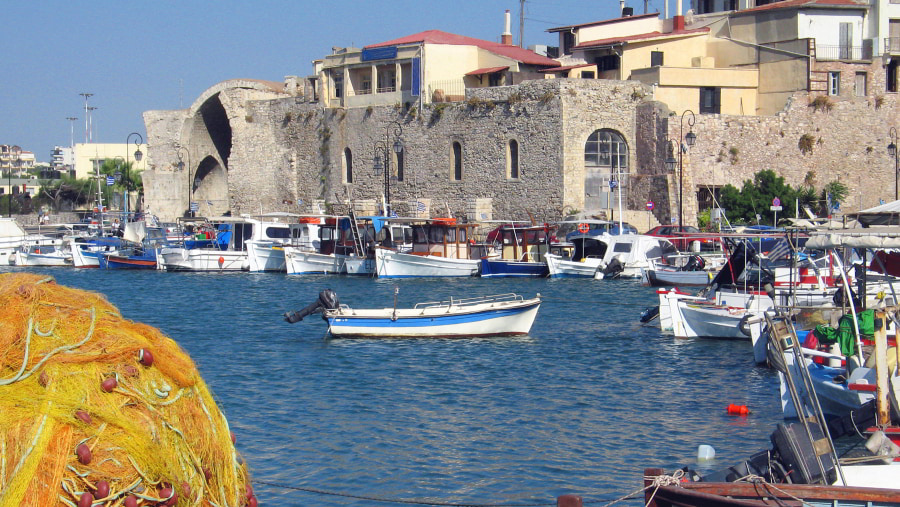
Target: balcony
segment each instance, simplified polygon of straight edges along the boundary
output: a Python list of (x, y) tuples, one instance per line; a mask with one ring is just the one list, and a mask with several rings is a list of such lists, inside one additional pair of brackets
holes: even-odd
[(900, 54), (900, 37), (885, 37), (884, 40), (884, 53), (891, 54)]
[(816, 60), (821, 61), (833, 61), (848, 60), (863, 61), (872, 59), (872, 48), (868, 46), (822, 45), (816, 45), (815, 50)]

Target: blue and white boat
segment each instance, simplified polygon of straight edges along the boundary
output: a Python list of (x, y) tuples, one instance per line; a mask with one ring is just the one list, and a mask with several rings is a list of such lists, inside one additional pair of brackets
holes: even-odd
[(530, 300), (513, 293), (470, 298), (418, 303), (412, 308), (396, 308), (396, 302), (394, 308), (368, 309), (356, 309), (339, 303), (337, 296), (330, 289), (321, 293), (317, 301), (302, 310), (285, 314), (285, 319), (293, 324), (309, 314), (321, 312), (329, 327), (328, 332), (333, 337), (386, 337), (399, 338), (512, 336), (529, 334), (541, 303), (540, 294)]
[(549, 225), (524, 225), (513, 223), (509, 223), (500, 226), (488, 235), (488, 243), (495, 245), (496, 254), (482, 257), (481, 262), (481, 277), (546, 277), (549, 273), (544, 257), (550, 250), (549, 240), (550, 230)]

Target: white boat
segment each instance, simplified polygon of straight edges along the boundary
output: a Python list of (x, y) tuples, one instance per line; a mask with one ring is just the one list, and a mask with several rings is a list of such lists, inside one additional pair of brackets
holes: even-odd
[(365, 255), (350, 255), (344, 259), (344, 267), (347, 275), (374, 276), (376, 271), (375, 245), (405, 253), (413, 250), (413, 228), (407, 223), (395, 220), (391, 217), (377, 216), (365, 216), (356, 218), (363, 245), (369, 245), (365, 249)]
[(41, 245), (35, 245), (23, 246), (16, 254), (16, 265), (23, 266), (72, 266), (72, 254), (63, 245), (56, 245), (45, 244)]
[(386, 278), (423, 277), (459, 277), (474, 276), (478, 274), (481, 263), (480, 259), (470, 259), (469, 229), (474, 228), (475, 224), (458, 224), (455, 219), (445, 218), (433, 219), (407, 219), (413, 230), (413, 243), (411, 252), (402, 252), (398, 250), (382, 247), (375, 248), (375, 262), (376, 276)]
[(651, 259), (677, 254), (677, 250), (668, 240), (661, 238), (634, 234), (614, 235), (605, 234), (597, 236), (581, 234), (569, 238), (574, 248), (571, 255), (567, 257), (548, 253), (545, 257), (550, 277), (569, 277), (606, 278), (623, 277), (636, 278), (641, 276), (641, 269), (649, 268)]
[(283, 247), (286, 273), (290, 275), (313, 274), (340, 274), (345, 272), (345, 259), (356, 254), (361, 247), (351, 233), (351, 229), (353, 221), (350, 216), (322, 216), (317, 223), (306, 223), (299, 231), (299, 240)]
[(26, 244), (26, 238), (27, 234), (14, 218), (0, 218), (0, 265), (6, 265), (13, 264), (15, 260), (15, 254), (22, 246)]
[(115, 254), (122, 244), (122, 239), (115, 237), (76, 237), (73, 236), (65, 238), (64, 242), (72, 256), (72, 265), (77, 268), (97, 268), (100, 264), (100, 257), (106, 254)]
[(319, 243), (318, 232), (321, 218), (287, 213), (265, 214), (265, 218), (283, 217), (288, 227), (269, 227), (266, 233), (267, 239), (253, 239), (246, 241), (250, 272), (287, 272), (287, 265), (285, 247), (295, 247), (310, 250), (317, 249)]
[(396, 302), (394, 308), (366, 309), (357, 309), (340, 304), (334, 291), (327, 290), (320, 293), (318, 300), (302, 310), (285, 314), (285, 319), (293, 324), (309, 314), (321, 312), (328, 323), (329, 334), (334, 337), (468, 337), (525, 335), (529, 333), (541, 303), (540, 294), (528, 300), (518, 294), (508, 294), (420, 303), (411, 308), (396, 308)]
[(671, 257), (667, 259), (651, 259), (649, 267), (641, 270), (641, 284), (645, 286), (679, 287), (692, 286), (706, 286), (715, 276), (718, 271), (724, 264), (726, 259), (723, 255), (709, 256), (702, 256), (698, 254), (692, 254), (687, 256)]
[(284, 234), (278, 231), (288, 230), (289, 226), (283, 222), (259, 220), (248, 216), (242, 217), (221, 217), (208, 220), (208, 224), (213, 228), (215, 236), (189, 239), (185, 239), (182, 246), (165, 247), (160, 249), (157, 259), (167, 271), (246, 271), (250, 269), (247, 248), (247, 242), (251, 240), (273, 240)]

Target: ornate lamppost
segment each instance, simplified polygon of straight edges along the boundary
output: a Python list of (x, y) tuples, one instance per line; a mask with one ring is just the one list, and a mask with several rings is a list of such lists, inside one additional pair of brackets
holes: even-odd
[[(697, 136), (693, 133), (692, 128), (695, 123), (695, 118), (694, 113), (690, 110), (686, 110), (681, 114), (680, 134), (679, 141), (676, 146), (677, 146), (679, 156), (677, 161), (679, 174), (679, 213), (678, 226), (682, 228), (683, 224), (683, 154), (691, 147), (695, 144)], [(665, 161), (666, 169), (670, 171), (674, 170), (676, 161), (671, 152)], [(685, 116), (690, 115), (688, 119), (689, 132), (686, 136), (683, 131)], [(671, 146), (673, 142), (667, 136), (666, 142)]]
[[(391, 164), (391, 158), (389, 147), (399, 157), (404, 148), (400, 138), (402, 134), (402, 127), (398, 120), (394, 120), (386, 125), (383, 139), (375, 141), (374, 148), (374, 159), (373, 163), (375, 175), (384, 177), (384, 203), (383, 210), (384, 216), (390, 216), (390, 180), (392, 175)], [(390, 143), (392, 137), (394, 139), (393, 144)]]
[(889, 131), (889, 136), (891, 140), (890, 144), (887, 147), (888, 155), (894, 158), (895, 166), (895, 200), (900, 199), (900, 152), (899, 154), (897, 145), (898, 137), (897, 130), (892, 126)]
[(192, 168), (189, 150), (179, 145), (175, 146), (178, 162), (175, 164), (179, 171), (183, 171), (185, 167), (184, 158), (187, 157), (188, 173), (188, 208), (192, 217), (196, 210), (192, 200), (193, 188), (193, 181)]
[(143, 154), (140, 149), (140, 145), (143, 144), (143, 138), (141, 134), (137, 132), (133, 132), (128, 135), (126, 139), (126, 148), (125, 179), (125, 187), (124, 210), (127, 216), (129, 210), (128, 203), (128, 195), (131, 189), (129, 174), (128, 156), (130, 148), (129, 147), (132, 136), (136, 136), (134, 143), (136, 148), (134, 152), (134, 157), (136, 162), (141, 162)]

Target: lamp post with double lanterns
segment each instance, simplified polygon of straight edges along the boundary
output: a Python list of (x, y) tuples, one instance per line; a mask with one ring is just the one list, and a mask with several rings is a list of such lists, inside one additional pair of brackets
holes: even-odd
[(889, 136), (891, 140), (890, 144), (887, 147), (888, 155), (894, 159), (895, 183), (895, 200), (900, 199), (900, 153), (897, 146), (898, 136), (896, 128), (891, 127), (889, 131)]
[(140, 149), (141, 144), (143, 144), (143, 138), (141, 134), (137, 132), (131, 132), (126, 139), (126, 149), (125, 172), (124, 177), (125, 183), (125, 187), (124, 210), (127, 216), (129, 211), (128, 200), (128, 196), (131, 189), (131, 184), (129, 176), (129, 166), (128, 157), (130, 148), (129, 147), (132, 137), (136, 136), (134, 143), (136, 148), (133, 154), (136, 162), (141, 162), (143, 154)]
[(187, 157), (188, 173), (188, 209), (190, 212), (192, 218), (195, 211), (192, 200), (193, 187), (192, 174), (192, 169), (189, 150), (182, 146), (176, 144), (175, 148), (178, 161), (176, 165), (179, 171), (184, 171), (185, 165), (184, 158)]
[[(679, 142), (676, 144), (669, 140), (668, 135), (666, 141), (670, 148), (670, 153), (665, 161), (666, 171), (674, 171), (676, 163), (674, 155), (671, 151), (676, 148), (671, 148), (674, 143), (677, 147), (679, 156), (677, 161), (679, 176), (679, 213), (678, 226), (683, 227), (683, 154), (691, 147), (695, 144), (697, 136), (693, 133), (692, 128), (695, 123), (695, 118), (694, 113), (690, 110), (686, 110), (682, 113), (681, 118)], [(688, 121), (689, 131), (686, 136), (683, 131), (685, 117), (689, 114)]]
[[(374, 159), (373, 163), (375, 175), (384, 177), (384, 201), (383, 210), (384, 216), (390, 216), (390, 181), (392, 176), (391, 163), (391, 150), (399, 157), (404, 148), (400, 138), (402, 134), (402, 127), (399, 121), (394, 120), (387, 124), (385, 128), (384, 139), (375, 141), (374, 154)], [(393, 137), (393, 143), (390, 142)]]

